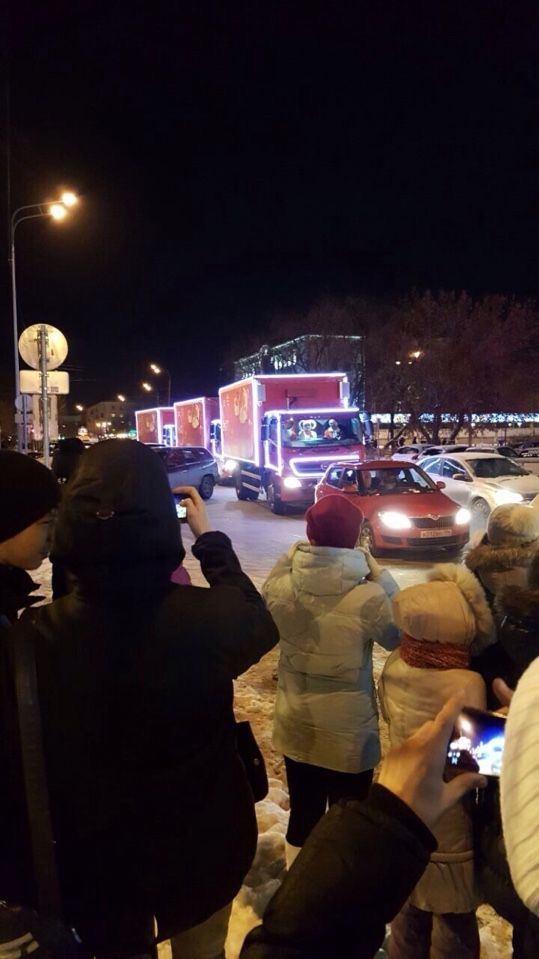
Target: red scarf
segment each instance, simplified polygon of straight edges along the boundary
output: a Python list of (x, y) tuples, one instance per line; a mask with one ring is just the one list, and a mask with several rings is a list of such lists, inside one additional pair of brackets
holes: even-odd
[(467, 647), (459, 646), (449, 643), (441, 643), (424, 640), (418, 640), (404, 633), (401, 640), (400, 653), (403, 660), (410, 666), (435, 669), (451, 669), (455, 668), (468, 669), (470, 665), (470, 653)]

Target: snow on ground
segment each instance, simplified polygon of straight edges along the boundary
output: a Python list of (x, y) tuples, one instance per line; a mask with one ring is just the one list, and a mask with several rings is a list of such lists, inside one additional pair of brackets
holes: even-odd
[[(256, 858), (234, 903), (226, 947), (226, 959), (237, 959), (245, 936), (260, 920), (267, 903), (280, 884), (285, 874), (284, 841), (287, 825), (289, 807), (282, 756), (274, 751), (271, 738), (273, 707), (276, 685), (275, 675), (279, 652), (273, 650), (235, 682), (235, 711), (237, 720), (248, 719), (265, 758), (270, 784), (269, 796), (256, 806), (259, 836)], [(481, 939), (481, 959), (508, 959), (511, 955), (511, 926), (503, 920), (489, 906), (482, 906), (478, 911)], [(41, 568), (31, 575), (43, 586), (41, 592), (50, 600), (50, 564), (46, 561)], [(185, 563), (196, 585), (206, 585), (197, 562), (188, 554)], [(374, 673), (377, 681), (388, 653), (381, 647), (374, 646)], [(383, 749), (388, 749), (387, 727), (381, 719), (381, 737)], [(159, 949), (160, 959), (171, 959), (170, 947), (165, 943)], [(253, 576), (259, 587), (261, 576)]]

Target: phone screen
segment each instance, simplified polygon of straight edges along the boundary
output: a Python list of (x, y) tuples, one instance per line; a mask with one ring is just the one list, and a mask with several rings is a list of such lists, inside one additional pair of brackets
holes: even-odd
[(178, 495), (174, 495), (174, 499), (176, 511), (176, 515), (181, 522), (187, 522), (187, 510), (185, 506), (181, 502), (184, 497)]
[(448, 748), (447, 759), (448, 765), (452, 770), (465, 772), (473, 771), (488, 776), (499, 777), (501, 770), (505, 732), (505, 717), (500, 716), (469, 707), (464, 707), (457, 718)]

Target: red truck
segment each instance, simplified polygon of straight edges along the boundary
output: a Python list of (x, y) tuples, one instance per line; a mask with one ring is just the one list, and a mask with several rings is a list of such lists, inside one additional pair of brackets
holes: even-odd
[(365, 459), (365, 439), (370, 436), (368, 417), (357, 409), (349, 407), (349, 382), (345, 373), (283, 374), (253, 376), (219, 389), (221, 428), (221, 457), (225, 471), (233, 469), (237, 495), (240, 500), (256, 500), (263, 489), (274, 513), (283, 514), (289, 505), (306, 507), (314, 501), (314, 488), (330, 462), (348, 460), (355, 462)]
[(176, 443), (180, 446), (186, 445), (190, 446), (203, 447), (215, 453), (214, 444), (214, 430), (218, 415), (218, 397), (200, 397), (174, 402), (174, 419), (176, 431)]
[(174, 411), (173, 407), (156, 407), (135, 412), (137, 438), (141, 443), (175, 446), (174, 425)]

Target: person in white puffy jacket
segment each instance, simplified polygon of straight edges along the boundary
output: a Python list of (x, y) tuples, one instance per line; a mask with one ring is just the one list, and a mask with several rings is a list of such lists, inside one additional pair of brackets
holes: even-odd
[(343, 798), (363, 799), (367, 795), (374, 769), (380, 758), (379, 734), (372, 659), (374, 641), (391, 650), (398, 645), (399, 632), (394, 626), (388, 597), (399, 589), (389, 573), (382, 571), (366, 551), (356, 547), (363, 517), (361, 511), (344, 497), (334, 494), (323, 498), (306, 512), (308, 540), (296, 543), (271, 571), (261, 591), (280, 632), (280, 654), (273, 734), (274, 746), (284, 754), (290, 800), (290, 817), (286, 839), (286, 860), (289, 868), (313, 827), (331, 804)]

